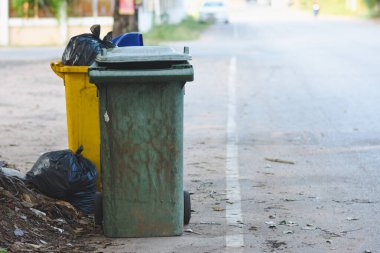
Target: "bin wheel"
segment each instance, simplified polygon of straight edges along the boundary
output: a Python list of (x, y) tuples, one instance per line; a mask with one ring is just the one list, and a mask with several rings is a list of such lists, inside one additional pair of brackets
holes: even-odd
[(191, 216), (191, 204), (190, 193), (188, 191), (184, 191), (184, 223), (185, 225), (189, 224)]
[(94, 213), (95, 219), (95, 224), (101, 226), (103, 221), (103, 214), (102, 197), (102, 193), (100, 192), (96, 192), (95, 203), (95, 215)]

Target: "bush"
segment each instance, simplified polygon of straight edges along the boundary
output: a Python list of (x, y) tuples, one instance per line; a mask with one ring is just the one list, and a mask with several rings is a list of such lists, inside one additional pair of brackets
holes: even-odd
[(365, 4), (368, 6), (370, 13), (371, 16), (378, 17), (380, 16), (380, 0), (364, 0)]
[[(347, 0), (319, 0), (318, 2), (320, 6), (321, 10), (320, 14), (324, 15), (325, 14), (329, 15), (350, 16), (367, 16), (372, 14), (373, 10), (377, 8), (377, 4), (380, 0), (357, 0), (356, 5), (356, 9), (354, 10), (349, 7)], [(295, 2), (297, 7), (311, 12), (312, 4), (313, 6), (313, 1), (309, 0), (299, 0)]]
[(192, 17), (188, 17), (179, 24), (165, 24), (154, 26), (152, 30), (145, 34), (144, 35), (144, 44), (150, 45), (158, 43), (164, 41), (177, 41), (190, 40), (194, 40), (198, 39), (201, 33), (204, 29), (208, 27), (208, 24), (202, 24), (198, 22)]

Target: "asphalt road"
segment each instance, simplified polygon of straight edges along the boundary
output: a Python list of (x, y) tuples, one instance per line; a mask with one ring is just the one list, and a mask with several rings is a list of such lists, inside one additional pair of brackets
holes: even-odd
[[(107, 247), (99, 246), (105, 252), (349, 252), (380, 251), (379, 186), (380, 115), (377, 111), (380, 101), (378, 61), (380, 57), (380, 27), (378, 23), (363, 20), (321, 17), (316, 19), (307, 13), (299, 13), (288, 10), (263, 8), (255, 5), (242, 4), (233, 7), (230, 25), (216, 24), (206, 31), (200, 41), (173, 44), (174, 47), (190, 46), (195, 72), (195, 81), (186, 85), (185, 106), (185, 140), (184, 187), (192, 193), (192, 220), (185, 233), (180, 237), (132, 239), (112, 239)], [(28, 61), (18, 65), (17, 50), (1, 49), (2, 62), (12, 61), (0, 73), (7, 78), (0, 91), (0, 117), (7, 120), (0, 121), (1, 153), (8, 161), (14, 160), (24, 169), (39, 152), (65, 146), (65, 138), (54, 138), (56, 134), (65, 135), (64, 96), (61, 81), (49, 73), (46, 55), (36, 62)], [(16, 66), (26, 71), (31, 68), (36, 74), (30, 79), (10, 72)], [(36, 96), (31, 85), (25, 85), (27, 81), (44, 85), (38, 101), (32, 99)], [(22, 99), (11, 99), (8, 90), (18, 86), (21, 91)], [(39, 145), (47, 139), (53, 143), (49, 147)], [(32, 136), (24, 132), (40, 127)], [(29, 105), (24, 102), (28, 98), (35, 102)], [(49, 49), (53, 57), (58, 49)], [(42, 118), (47, 124), (37, 122)], [(14, 97), (18, 93), (12, 90)], [(33, 51), (29, 60), (33, 59)]]
[[(199, 245), (199, 249), (192, 252), (222, 252), (225, 248), (231, 252), (349, 252), (380, 251), (378, 214), (379, 210), (379, 176), (378, 163), (380, 116), (378, 112), (380, 97), (378, 62), (380, 54), (380, 33), (378, 24), (370, 21), (321, 17), (316, 19), (307, 13), (300, 14), (280, 9), (267, 9), (252, 5), (236, 7), (231, 25), (216, 25), (206, 32), (202, 40), (191, 45), (196, 73), (196, 81), (187, 85), (185, 118), (186, 126), (186, 183), (194, 192), (193, 199), (195, 212), (191, 227), (203, 235), (190, 235), (199, 239), (194, 245)], [(212, 208), (221, 205), (226, 212), (216, 213)], [(295, 162), (290, 164), (269, 161), (265, 158)], [(204, 222), (219, 222), (221, 226), (200, 224)], [(273, 222), (276, 228), (269, 228)], [(201, 246), (208, 241), (207, 247)]]

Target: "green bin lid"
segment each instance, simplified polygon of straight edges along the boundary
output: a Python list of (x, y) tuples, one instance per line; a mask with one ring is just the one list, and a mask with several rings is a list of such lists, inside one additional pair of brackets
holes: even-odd
[(97, 55), (96, 62), (105, 64), (110, 63), (117, 63), (140, 62), (156, 62), (179, 61), (186, 61), (191, 60), (191, 56), (188, 53), (188, 48), (185, 47), (185, 53), (180, 53), (169, 47), (161, 46), (134, 46), (132, 47), (119, 47), (107, 49), (103, 50), (101, 54)]

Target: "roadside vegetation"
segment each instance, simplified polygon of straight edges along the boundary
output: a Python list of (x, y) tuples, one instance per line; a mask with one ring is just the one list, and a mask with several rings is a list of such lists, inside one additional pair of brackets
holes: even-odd
[(181, 41), (194, 40), (198, 39), (201, 34), (209, 25), (205, 23), (200, 23), (192, 17), (188, 17), (179, 24), (165, 24), (154, 26), (152, 30), (144, 34), (144, 45), (151, 45), (158, 44), (162, 42), (175, 41)]
[[(327, 15), (350, 16), (356, 16), (373, 18), (380, 17), (380, 0), (320, 0), (317, 1), (321, 8), (320, 15)], [(305, 0), (295, 0), (295, 6), (300, 9), (311, 12), (313, 3), (315, 1)]]
[(367, 7), (368, 5), (369, 10), (369, 14), (373, 17), (380, 17), (380, 0), (365, 0)]

